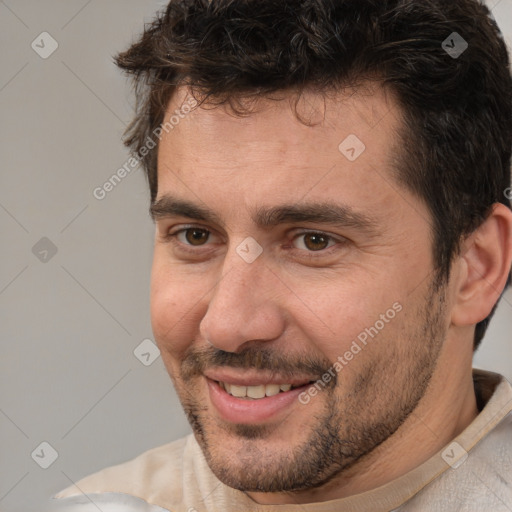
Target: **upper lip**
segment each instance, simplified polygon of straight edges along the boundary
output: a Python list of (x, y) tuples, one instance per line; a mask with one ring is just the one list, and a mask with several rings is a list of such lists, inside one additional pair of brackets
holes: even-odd
[(290, 384), (296, 386), (307, 384), (318, 379), (310, 376), (285, 376), (266, 371), (250, 369), (249, 370), (241, 369), (234, 369), (220, 368), (218, 369), (209, 369), (204, 372), (205, 377), (214, 381), (243, 386), (253, 386), (273, 384), (279, 385), (284, 384)]

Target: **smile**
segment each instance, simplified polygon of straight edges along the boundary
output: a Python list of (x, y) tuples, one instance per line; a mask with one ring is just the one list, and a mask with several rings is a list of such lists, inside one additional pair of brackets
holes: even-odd
[(218, 416), (231, 424), (264, 424), (271, 421), (276, 422), (289, 416), (291, 408), (299, 404), (298, 397), (311, 383), (310, 379), (298, 379), (293, 382), (287, 382), (284, 378), (274, 379), (270, 375), (265, 377), (247, 372), (245, 376), (241, 374), (228, 376), (227, 372), (224, 376), (217, 375), (213, 378), (205, 376), (211, 405)]
[(271, 397), (283, 392), (289, 391), (293, 388), (292, 384), (272, 384), (248, 386), (231, 384), (226, 382), (218, 382), (219, 386), (232, 396), (239, 398), (244, 398), (254, 400), (261, 399), (265, 397)]

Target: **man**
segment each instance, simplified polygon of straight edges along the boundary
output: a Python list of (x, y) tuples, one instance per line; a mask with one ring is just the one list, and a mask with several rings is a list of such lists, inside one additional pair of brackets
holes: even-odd
[(119, 66), (135, 77), (138, 110), (126, 140), (146, 169), (151, 192), (151, 212), (156, 224), (151, 304), (153, 332), (194, 433), (189, 437), (152, 450), (127, 463), (101, 471), (56, 495), (55, 503), (65, 510), (184, 511), (512, 511), (512, 387), (502, 376), (472, 369), (472, 358), (509, 278), (512, 259), (512, 213), (509, 200), (512, 129), (512, 82), (505, 44), (487, 8), (475, 0), (293, 0), (173, 0), (135, 45), (116, 59)]

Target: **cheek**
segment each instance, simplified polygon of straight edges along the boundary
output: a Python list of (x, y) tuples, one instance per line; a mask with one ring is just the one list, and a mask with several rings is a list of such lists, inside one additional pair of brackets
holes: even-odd
[[(366, 329), (370, 329), (376, 339), (385, 337), (391, 330), (393, 319), (396, 315), (392, 307), (399, 293), (381, 286), (373, 279), (371, 284), (366, 282), (362, 274), (358, 274), (358, 280), (353, 276), (342, 279), (319, 288), (313, 294), (310, 287), (306, 296), (306, 289), (297, 291), (297, 295), (308, 298), (304, 301), (309, 311), (305, 311), (303, 306), (294, 316), (296, 321), (301, 324), (301, 330), (316, 344), (318, 349), (331, 361), (335, 360), (349, 350), (352, 342), (359, 337), (364, 340), (368, 336)], [(386, 315), (387, 310), (391, 312), (385, 317), (386, 323), (382, 324), (381, 315)], [(374, 327), (377, 321), (377, 336)]]
[(197, 280), (188, 280), (184, 282), (177, 273), (163, 267), (156, 262), (154, 262), (151, 278), (151, 291), (150, 304), (152, 329), (157, 343), (163, 355), (168, 352), (174, 357), (179, 357), (189, 347), (198, 334), (199, 324), (204, 313), (205, 306), (200, 299), (206, 292)]

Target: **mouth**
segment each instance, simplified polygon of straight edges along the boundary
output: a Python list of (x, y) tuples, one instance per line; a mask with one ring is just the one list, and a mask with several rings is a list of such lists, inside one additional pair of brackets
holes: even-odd
[(214, 375), (209, 372), (204, 375), (208, 389), (212, 412), (223, 420), (231, 424), (260, 425), (284, 421), (290, 414), (294, 407), (299, 406), (299, 395), (311, 386), (316, 381), (309, 378), (299, 378), (291, 380), (290, 378), (259, 374), (250, 372), (238, 373), (219, 371)]
[(258, 400), (267, 397), (271, 397), (281, 393), (285, 393), (293, 389), (299, 388), (311, 383), (294, 385), (290, 384), (266, 384), (246, 386), (247, 385), (238, 385), (220, 381), (214, 381), (230, 395), (237, 398), (251, 400)]

